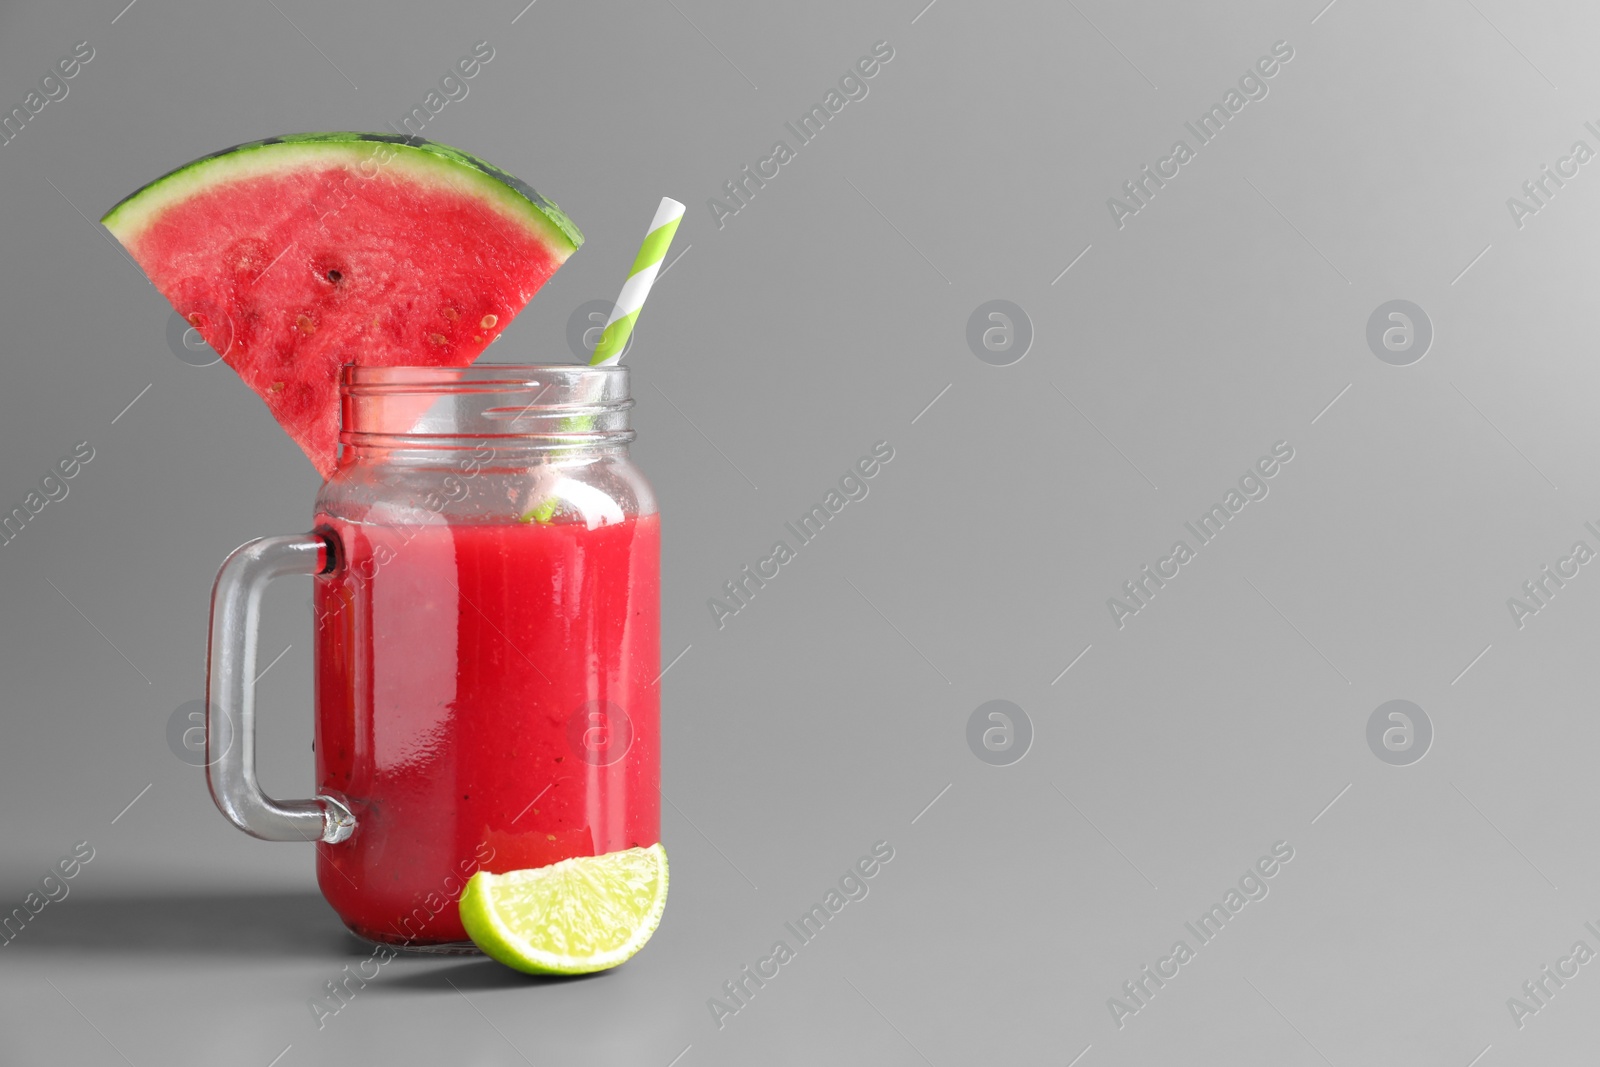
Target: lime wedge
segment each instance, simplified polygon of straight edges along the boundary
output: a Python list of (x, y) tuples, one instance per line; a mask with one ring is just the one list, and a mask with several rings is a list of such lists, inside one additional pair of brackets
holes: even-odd
[(635, 848), (596, 856), (567, 859), (548, 866), (496, 874), (480, 871), (472, 876), (459, 902), (461, 919), (471, 939), (487, 955), (512, 968), (532, 974), (582, 974), (613, 968), (635, 955), (653, 935), (664, 909), (668, 886), (668, 865), (664, 848), (659, 843), (648, 848)]

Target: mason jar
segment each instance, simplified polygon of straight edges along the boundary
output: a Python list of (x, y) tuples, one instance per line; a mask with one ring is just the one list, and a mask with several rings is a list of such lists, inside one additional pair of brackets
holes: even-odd
[[(652, 490), (629, 456), (629, 372), (620, 366), (482, 365), (463, 368), (345, 367), (341, 383), (341, 456), (318, 496), (312, 533), (251, 541), (225, 562), (214, 593), (208, 721), (208, 766), (213, 797), (235, 825), (261, 838), (317, 840), (319, 888), (352, 932), (375, 943), (426, 951), (469, 950), (455, 902), (474, 871), (500, 872), (653, 844), (659, 840), (659, 520)], [(266, 580), (285, 573), (314, 573), (316, 798), (274, 801), (256, 786), (252, 748), (256, 605)]]

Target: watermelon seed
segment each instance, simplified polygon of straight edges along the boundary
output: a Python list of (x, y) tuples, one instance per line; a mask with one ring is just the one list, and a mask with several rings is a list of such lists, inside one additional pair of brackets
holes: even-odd
[(447, 343), (447, 339), (442, 334), (436, 333), (429, 334), (430, 341), (436, 344), (443, 345)]
[(299, 330), (308, 335), (313, 334), (317, 328), (316, 324), (306, 315), (302, 314), (297, 317), (296, 324)]
[(497, 323), (498, 319), (495, 314), (487, 314), (482, 319), (480, 323), (481, 327), (486, 329), (494, 327)]
[(330, 269), (326, 274), (327, 280), (333, 283), (339, 283), (342, 279), (342, 273), (336, 269)]
[(449, 307), (443, 308), (443, 316), (450, 321), (456, 321), (459, 317), (459, 313), (456, 309)]

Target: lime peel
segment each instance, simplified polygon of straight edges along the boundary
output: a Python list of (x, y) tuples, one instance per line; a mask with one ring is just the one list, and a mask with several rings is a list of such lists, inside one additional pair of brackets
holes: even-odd
[(469, 881), (460, 900), (461, 920), (473, 942), (487, 955), (512, 968), (531, 974), (586, 974), (615, 967), (635, 955), (653, 935), (665, 907), (668, 885), (667, 853), (659, 843), (647, 848), (634, 848), (592, 857), (576, 857), (547, 866), (495, 874), (479, 870)]

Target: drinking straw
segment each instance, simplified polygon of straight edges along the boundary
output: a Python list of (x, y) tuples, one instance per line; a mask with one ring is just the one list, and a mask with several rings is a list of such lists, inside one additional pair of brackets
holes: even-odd
[[(685, 210), (683, 203), (663, 197), (592, 356), (590, 366), (613, 366), (619, 363), (643, 304), (648, 295)], [(551, 495), (518, 517), (524, 523), (548, 524), (559, 508), (559, 501)], [(585, 432), (593, 428), (593, 416), (573, 416), (563, 422), (565, 432)]]
[(670, 198), (662, 198), (649, 230), (637, 255), (591, 358), (592, 366), (611, 366), (619, 362), (643, 304), (648, 295), (685, 210), (685, 205)]

